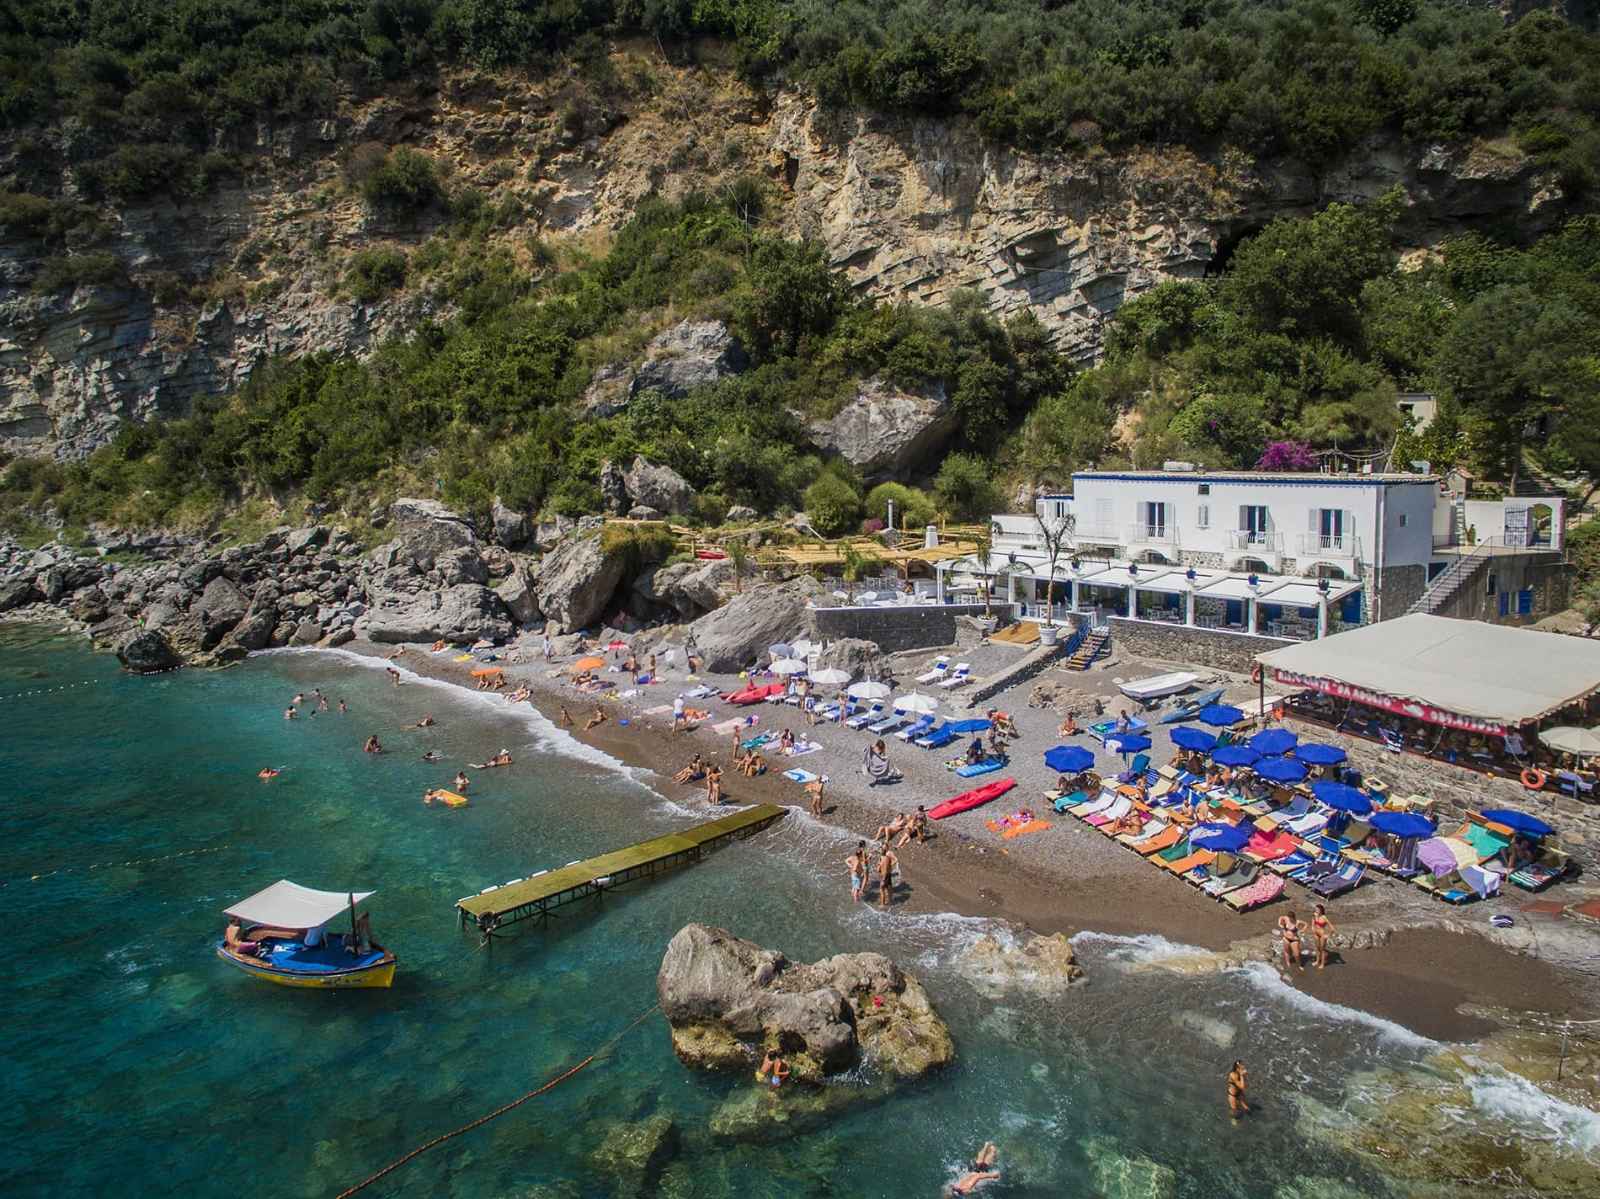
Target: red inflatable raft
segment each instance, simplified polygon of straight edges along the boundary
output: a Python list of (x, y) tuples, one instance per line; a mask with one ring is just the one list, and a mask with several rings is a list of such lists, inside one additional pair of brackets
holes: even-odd
[(968, 791), (936, 806), (927, 813), (931, 819), (940, 819), (973, 809), (997, 798), (1015, 787), (1015, 779), (1007, 778)]

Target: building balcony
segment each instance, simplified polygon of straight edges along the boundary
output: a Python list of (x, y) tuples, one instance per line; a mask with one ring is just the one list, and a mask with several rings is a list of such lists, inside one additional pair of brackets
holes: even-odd
[(1354, 534), (1337, 534), (1303, 533), (1298, 538), (1299, 556), (1303, 558), (1320, 558), (1359, 560), (1359, 539)]
[(1140, 522), (1127, 527), (1125, 544), (1143, 546), (1176, 547), (1179, 541), (1178, 530), (1175, 524), (1159, 525)]
[(1080, 521), (1075, 527), (1072, 538), (1077, 544), (1095, 544), (1118, 545), (1124, 544), (1124, 540), (1119, 531), (1113, 526)]
[(1283, 538), (1281, 532), (1270, 530), (1261, 531), (1244, 529), (1226, 530), (1227, 544), (1227, 559), (1231, 565), (1239, 565), (1249, 558), (1264, 562), (1269, 570), (1275, 572), (1281, 568), (1283, 549)]

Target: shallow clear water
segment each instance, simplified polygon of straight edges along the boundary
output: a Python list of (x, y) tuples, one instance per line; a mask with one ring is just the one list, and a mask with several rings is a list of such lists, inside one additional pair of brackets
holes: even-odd
[[(485, 949), (457, 928), (452, 902), (485, 886), (650, 836), (698, 818), (524, 710), (416, 681), (395, 689), (372, 667), (337, 654), (269, 654), (232, 671), (133, 678), (74, 643), (9, 629), (0, 632), (0, 816), (6, 1070), (0, 1070), (0, 1189), (13, 1196), (73, 1193), (331, 1196), (418, 1144), (528, 1090), (591, 1052), (654, 1001), (654, 975), (667, 939), (687, 920), (706, 920), (804, 959), (850, 949), (883, 949), (919, 974), (956, 1033), (960, 1063), (937, 1080), (838, 1118), (824, 1130), (756, 1146), (712, 1138), (707, 1117), (742, 1082), (691, 1075), (675, 1061), (659, 1016), (627, 1034), (612, 1057), (524, 1107), (415, 1161), (367, 1194), (606, 1196), (631, 1193), (589, 1160), (615, 1123), (666, 1112), (680, 1132), (663, 1195), (934, 1195), (984, 1139), (998, 1140), (1012, 1172), (1003, 1195), (1150, 1194), (1137, 1179), (1119, 1184), (1119, 1156), (1171, 1166), (1179, 1196), (1271, 1196), (1306, 1175), (1342, 1180), (1353, 1195), (1389, 1193), (1365, 1167), (1301, 1140), (1292, 1095), (1338, 1104), (1349, 1072), (1420, 1058), (1430, 1046), (1374, 1020), (1298, 1005), (1267, 971), (1189, 979), (1139, 968), (1161, 945), (1086, 937), (1079, 945), (1092, 981), (1061, 999), (979, 993), (961, 969), (961, 950), (988, 927), (982, 920), (878, 913), (851, 905), (841, 863), (845, 840), (799, 814), (696, 867), (626, 891)], [(375, 887), (374, 931), (401, 959), (390, 991), (309, 993), (270, 987), (235, 973), (212, 954), (224, 905), (281, 877), (328, 889)], [(476, 772), (468, 809), (423, 808), (420, 792), (505, 745), (519, 758), (515, 770)], [(1225, 1118), (1221, 1079), (1234, 1055), (1249, 1059), (1261, 1114), (1235, 1128)], [(352, 711), (283, 721), (289, 696), (317, 685)], [(378, 759), (359, 752), (372, 731), (392, 750)], [(441, 749), (448, 766), (421, 763), (424, 748)], [(271, 784), (254, 777), (263, 765), (285, 767)], [(426, 711), (437, 729), (401, 730)]]

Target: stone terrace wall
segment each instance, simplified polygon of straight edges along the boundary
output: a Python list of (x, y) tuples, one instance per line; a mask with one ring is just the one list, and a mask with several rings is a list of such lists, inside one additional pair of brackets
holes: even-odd
[(1257, 654), (1279, 649), (1293, 642), (1280, 639), (1183, 626), (1131, 620), (1124, 617), (1111, 617), (1112, 643), (1116, 650), (1138, 657), (1146, 657), (1212, 669), (1249, 674)]
[(1558, 830), (1557, 844), (1581, 863), (1585, 871), (1600, 870), (1600, 806), (1548, 792), (1530, 792), (1514, 780), (1492, 777), (1413, 754), (1391, 752), (1365, 739), (1337, 733), (1321, 725), (1295, 719), (1291, 713), (1283, 723), (1306, 739), (1337, 745), (1348, 753), (1350, 764), (1366, 777), (1384, 781), (1394, 796), (1420, 795), (1433, 799), (1441, 831), (1451, 832), (1469, 811), (1490, 807), (1512, 807), (1543, 818)]
[[(813, 613), (818, 634), (826, 640), (856, 638), (876, 642), (885, 653), (953, 645), (957, 639), (957, 620), (961, 617), (983, 618), (985, 609), (983, 604), (927, 605), (881, 607), (818, 608)], [(991, 603), (988, 611), (1003, 623), (1015, 618), (1013, 604)]]

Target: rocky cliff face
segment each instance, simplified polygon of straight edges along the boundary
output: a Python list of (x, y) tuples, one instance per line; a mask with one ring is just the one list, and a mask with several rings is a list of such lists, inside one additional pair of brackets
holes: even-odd
[[(231, 391), (271, 356), (319, 350), (360, 355), (385, 335), (448, 311), (426, 287), (370, 305), (340, 297), (337, 286), (353, 250), (378, 245), (416, 246), (435, 230), (430, 223), (396, 225), (374, 218), (341, 180), (341, 164), (358, 148), (404, 144), (423, 149), (489, 197), (521, 201), (522, 221), (501, 234), (509, 246), (525, 246), (528, 236), (583, 237), (616, 227), (646, 195), (716, 187), (743, 173), (765, 173), (782, 200), (773, 213), (788, 232), (820, 239), (861, 290), (876, 297), (938, 303), (958, 288), (976, 288), (1001, 314), (1030, 307), (1075, 357), (1095, 356), (1106, 319), (1127, 299), (1165, 279), (1199, 276), (1237, 237), (1274, 217), (1403, 187), (1412, 204), (1408, 236), (1419, 247), (1477, 218), (1518, 216), (1535, 226), (1560, 216), (1564, 197), (1508, 143), (1466, 147), (1375, 145), (1320, 176), (1292, 164), (1255, 162), (1233, 152), (1204, 161), (1185, 151), (1038, 156), (989, 145), (967, 123), (825, 112), (798, 91), (758, 98), (714, 71), (674, 69), (621, 52), (615, 57), (629, 98), (602, 102), (574, 97), (572, 80), (525, 81), (461, 75), (433, 91), (397, 94), (347, 108), (331, 119), (257, 128), (242, 176), (196, 203), (137, 206), (104, 212), (122, 279), (45, 294), (30, 290), (42, 253), (16, 242), (0, 247), (0, 446), (79, 455), (107, 439), (120, 422), (186, 411), (197, 396)], [(20, 166), (16, 145), (0, 152), (0, 176)], [(632, 388), (622, 375), (601, 401)]]

